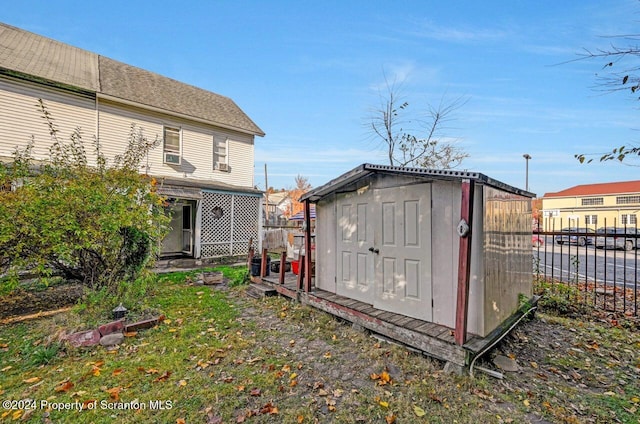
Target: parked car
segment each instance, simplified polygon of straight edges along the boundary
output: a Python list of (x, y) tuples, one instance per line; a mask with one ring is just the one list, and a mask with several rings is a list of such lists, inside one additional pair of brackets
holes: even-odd
[(533, 234), (532, 237), (532, 243), (533, 247), (539, 247), (543, 245), (544, 243), (544, 239), (540, 236), (536, 234)]
[(638, 236), (640, 233), (636, 228), (629, 227), (625, 228), (619, 227), (605, 227), (597, 229), (596, 233), (597, 235), (595, 238), (595, 247), (600, 249), (605, 248), (623, 249), (630, 252), (633, 248), (638, 248)]
[(569, 243), (572, 244), (577, 244), (581, 246), (584, 246), (588, 244), (593, 244), (594, 237), (589, 234), (595, 235), (595, 231), (591, 229), (587, 228), (579, 227), (568, 227), (561, 230), (563, 234), (555, 236), (555, 242), (559, 244)]

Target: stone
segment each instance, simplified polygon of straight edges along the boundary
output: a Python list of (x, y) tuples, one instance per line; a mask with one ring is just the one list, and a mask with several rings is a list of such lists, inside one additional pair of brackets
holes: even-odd
[(100, 326), (99, 325), (98, 330), (102, 336), (118, 332), (122, 332), (124, 328), (124, 322), (121, 320), (117, 320), (119, 321), (114, 321)]
[(133, 332), (138, 330), (151, 328), (157, 325), (161, 320), (159, 316), (158, 318), (154, 318), (133, 323), (125, 325), (124, 330), (126, 332)]
[(204, 284), (206, 285), (210, 285), (221, 284), (224, 279), (223, 272), (213, 271), (211, 272), (203, 272), (200, 279), (203, 280)]
[(521, 369), (514, 359), (501, 355), (497, 355), (493, 360), (494, 365), (506, 372), (517, 372)]
[(72, 346), (76, 347), (86, 347), (93, 346), (97, 345), (100, 341), (101, 336), (99, 330), (87, 330), (89, 331), (78, 332), (67, 336), (67, 340)]
[(122, 333), (112, 333), (102, 337), (99, 341), (100, 345), (107, 347), (116, 345), (122, 343), (124, 339), (124, 334)]

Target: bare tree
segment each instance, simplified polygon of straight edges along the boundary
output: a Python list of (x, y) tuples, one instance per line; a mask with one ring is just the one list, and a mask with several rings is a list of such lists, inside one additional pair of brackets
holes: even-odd
[(470, 157), (467, 153), (453, 142), (444, 140), (447, 126), (452, 120), (454, 112), (465, 104), (467, 99), (460, 97), (449, 103), (444, 103), (443, 99), (437, 107), (429, 106), (423, 118), (419, 117), (412, 118), (408, 110), (409, 104), (400, 93), (400, 85), (395, 82), (389, 83), (385, 76), (385, 85), (386, 91), (379, 94), (380, 104), (378, 108), (374, 109), (368, 119), (367, 128), (371, 131), (372, 137), (379, 140), (385, 149), (390, 165), (429, 168), (437, 168), (450, 169), (459, 166), (465, 158)]
[[(602, 70), (607, 71), (603, 74), (596, 74), (597, 79), (596, 90), (609, 93), (616, 92), (626, 92), (640, 101), (640, 48), (638, 44), (640, 40), (640, 35), (636, 34), (605, 37), (613, 40), (608, 49), (586, 50), (577, 58), (571, 61), (588, 60), (595, 60), (603, 62)], [(587, 156), (597, 156), (601, 162), (615, 160), (622, 162), (629, 156), (640, 156), (640, 146), (626, 143), (607, 152), (596, 154), (577, 154), (573, 156), (581, 162), (591, 163), (594, 158), (587, 159)]]

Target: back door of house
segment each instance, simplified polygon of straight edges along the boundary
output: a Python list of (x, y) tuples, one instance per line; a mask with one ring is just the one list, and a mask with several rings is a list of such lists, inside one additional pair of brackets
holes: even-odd
[(367, 303), (372, 304), (374, 296), (374, 263), (375, 255), (368, 249), (373, 247), (374, 224), (371, 220), (371, 192), (355, 192), (339, 195), (336, 204), (337, 221), (336, 278), (336, 293), (354, 299)]
[(431, 184), (417, 184), (398, 188), (375, 189), (373, 203), (376, 228), (375, 245), (375, 276), (376, 286), (373, 307), (409, 316), (427, 321), (432, 321), (431, 241)]

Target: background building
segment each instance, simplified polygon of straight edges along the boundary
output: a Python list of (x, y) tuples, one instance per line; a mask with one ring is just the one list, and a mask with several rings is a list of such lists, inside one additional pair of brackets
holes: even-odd
[(633, 181), (580, 185), (557, 192), (546, 193), (542, 200), (542, 227), (544, 231), (560, 230), (565, 227), (584, 227), (595, 229), (602, 227), (625, 226), (636, 226), (638, 217), (640, 213), (640, 180)]

